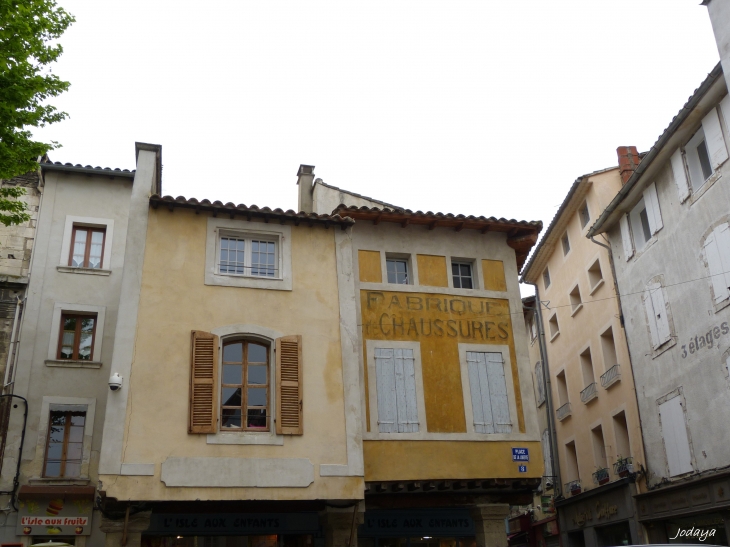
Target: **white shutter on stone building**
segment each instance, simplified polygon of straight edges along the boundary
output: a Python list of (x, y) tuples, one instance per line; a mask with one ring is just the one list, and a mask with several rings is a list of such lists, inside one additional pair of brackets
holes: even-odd
[(693, 471), (690, 448), (681, 400), (681, 397), (677, 396), (659, 405), (659, 411), (662, 431), (670, 476), (674, 476)]
[(719, 303), (730, 297), (730, 230), (727, 223), (724, 223), (714, 229), (712, 233), (705, 240), (704, 248), (712, 283), (715, 303)]
[(625, 257), (627, 261), (634, 255), (634, 247), (629, 227), (628, 215), (622, 215), (620, 219), (620, 227)]
[(678, 192), (680, 203), (683, 203), (688, 198), (690, 194), (688, 182), (681, 150), (677, 149), (671, 157), (671, 165)]
[(703, 118), (702, 123), (705, 139), (713, 170), (715, 170), (728, 159), (728, 155), (727, 150), (723, 136), (719, 117), (716, 109), (714, 108)]
[(645, 204), (647, 211), (647, 216), (651, 234), (653, 235), (664, 226), (663, 225), (660, 211), (658, 198), (655, 183), (652, 183), (644, 190), (643, 195)]
[(649, 324), (651, 339), (653, 348), (656, 349), (669, 340), (671, 336), (667, 314), (666, 303), (661, 285), (657, 283), (653, 283), (648, 285), (643, 297)]

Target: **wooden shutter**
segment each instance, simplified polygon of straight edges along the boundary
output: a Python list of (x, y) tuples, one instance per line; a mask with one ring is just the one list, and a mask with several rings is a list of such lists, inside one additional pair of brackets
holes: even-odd
[(633, 240), (632, 242), (629, 226), (628, 215), (622, 215), (620, 219), (620, 227), (622, 238), (625, 257), (627, 261), (634, 255), (634, 251)]
[(277, 387), (276, 434), (303, 435), (303, 406), (302, 383), (302, 338), (299, 334), (276, 339), (276, 369)]
[(723, 136), (719, 116), (715, 107), (702, 119), (702, 125), (713, 171), (728, 159), (728, 155)]
[(189, 434), (217, 433), (218, 411), (218, 336), (202, 331), (191, 331), (191, 362), (190, 389)]
[(504, 370), (504, 361), (501, 353), (491, 353), (486, 353), (486, 360), (487, 376), (489, 384), (489, 397), (494, 423), (494, 429), (495, 433), (511, 433), (511, 425), (505, 375)]
[(683, 203), (688, 198), (690, 194), (688, 182), (681, 150), (677, 149), (671, 157), (671, 165), (679, 197), (680, 203)]
[(709, 271), (714, 292), (714, 301), (718, 303), (730, 297), (730, 231), (726, 222), (716, 228), (705, 240), (704, 248), (708, 264)]
[(651, 183), (643, 192), (644, 200), (647, 211), (647, 215), (650, 227), (650, 233), (653, 235), (663, 227), (663, 226), (655, 183)]
[(693, 471), (689, 446), (689, 441), (680, 397), (677, 396), (659, 405), (659, 411), (670, 476), (674, 476)]

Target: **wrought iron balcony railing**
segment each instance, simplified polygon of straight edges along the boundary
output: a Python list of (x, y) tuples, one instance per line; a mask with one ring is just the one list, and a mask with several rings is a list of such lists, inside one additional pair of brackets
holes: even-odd
[(595, 382), (593, 382), (581, 391), (581, 401), (586, 404), (597, 397), (597, 386)]
[(620, 365), (616, 364), (605, 372), (600, 379), (602, 387), (606, 389), (615, 383), (615, 382), (620, 381)]
[(556, 414), (559, 421), (561, 421), (570, 416), (572, 412), (571, 411), (571, 406), (569, 402), (563, 405), (556, 410)]

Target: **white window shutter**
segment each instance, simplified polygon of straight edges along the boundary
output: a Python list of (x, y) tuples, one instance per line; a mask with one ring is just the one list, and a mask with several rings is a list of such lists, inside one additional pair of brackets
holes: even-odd
[(681, 150), (677, 149), (671, 157), (671, 165), (678, 192), (680, 203), (683, 203), (688, 198), (690, 194), (688, 182)]
[(416, 396), (415, 367), (414, 363), (413, 350), (409, 349), (394, 349), (396, 393), (397, 431), (403, 433), (414, 432), (418, 432), (418, 418)]
[[(489, 394), (489, 390), (487, 378), (485, 353), (477, 352), (467, 352), (467, 365), (469, 377), (475, 433), (494, 433), (494, 428), (491, 411), (491, 407), (488, 402)], [(487, 401), (486, 405), (483, 403)]]
[(657, 323), (656, 320), (656, 316), (654, 312), (653, 301), (650, 292), (652, 287), (648, 287), (643, 296), (650, 332), (651, 342), (654, 349), (658, 348), (660, 344), (659, 340)]
[(634, 255), (634, 248), (633, 243), (630, 232), (629, 226), (628, 215), (622, 215), (620, 219), (620, 227), (625, 257), (627, 261)]
[(491, 405), (495, 433), (511, 433), (512, 430), (510, 417), (503, 357), (501, 353), (491, 353), (486, 353), (486, 364), (489, 392), (489, 401)]
[(689, 447), (689, 441), (681, 402), (681, 398), (677, 396), (659, 405), (659, 409), (662, 431), (667, 457), (670, 477), (693, 471), (691, 460), (691, 453)]
[(378, 430), (382, 433), (392, 433), (397, 432), (396, 388), (394, 351), (390, 349), (375, 349), (376, 371), (376, 381), (378, 408)]
[(643, 193), (645, 205), (647, 209), (647, 215), (649, 222), (651, 235), (653, 235), (664, 226), (662, 221), (656, 189), (656, 185), (653, 181), (644, 191)]
[(714, 229), (705, 241), (704, 248), (714, 292), (714, 301), (718, 303), (730, 297), (730, 231), (726, 222)]
[(725, 123), (725, 127), (727, 130), (727, 134), (730, 134), (730, 94), (724, 97), (720, 103), (720, 109), (723, 115)]
[(653, 284), (649, 289), (656, 323), (659, 345), (663, 344), (669, 340), (671, 336), (667, 314), (666, 303), (664, 297), (664, 291), (660, 284)]
[(713, 170), (715, 170), (728, 159), (728, 155), (727, 150), (723, 136), (719, 118), (715, 107), (702, 119), (702, 125), (705, 137), (705, 140), (709, 154)]

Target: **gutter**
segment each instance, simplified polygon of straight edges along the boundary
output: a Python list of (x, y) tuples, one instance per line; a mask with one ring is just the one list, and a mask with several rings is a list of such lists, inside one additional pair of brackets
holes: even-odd
[(59, 165), (51, 163), (46, 164), (41, 164), (41, 169), (45, 170), (66, 172), (79, 173), (89, 175), (97, 175), (113, 177), (120, 177), (133, 179), (135, 175), (135, 171), (127, 171), (87, 167), (83, 167), (67, 165)]
[(587, 233), (586, 237), (591, 238), (599, 233), (601, 229), (618, 206), (636, 185), (643, 174), (670, 139), (696, 107), (712, 86), (723, 74), (721, 65), (719, 62), (709, 74), (682, 108), (639, 164), (630, 178), (599, 217)]

